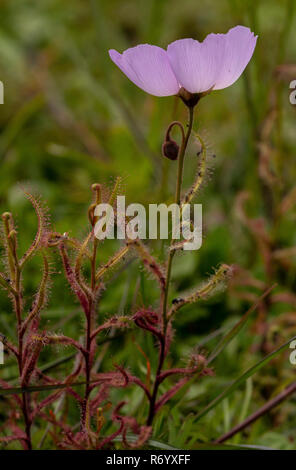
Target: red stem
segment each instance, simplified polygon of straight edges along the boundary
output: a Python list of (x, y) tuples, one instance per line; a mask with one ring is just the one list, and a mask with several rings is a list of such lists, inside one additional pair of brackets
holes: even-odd
[(155, 414), (155, 405), (159, 386), (161, 382), (160, 378), (161, 376), (161, 372), (165, 358), (165, 339), (163, 335), (160, 341), (160, 345), (159, 356), (157, 372), (152, 395), (150, 399), (150, 404), (149, 413), (147, 421), (147, 426), (150, 426), (152, 424)]
[(93, 254), (91, 262), (91, 287), (92, 297), (89, 301), (89, 309), (86, 315), (86, 330), (85, 347), (86, 351), (84, 356), (85, 358), (85, 371), (86, 381), (85, 392), (82, 410), (82, 414), (81, 425), (82, 429), (85, 429), (87, 420), (87, 411), (89, 396), (92, 389), (90, 385), (91, 371), (92, 364), (91, 357), (92, 339), (94, 339), (92, 333), (92, 322), (94, 311), (95, 303), (94, 301), (96, 289), (96, 268), (97, 246), (97, 240), (94, 235), (93, 248)]
[[(16, 285), (17, 294), (15, 297), (15, 304), (17, 317), (18, 337), (18, 365), (20, 378), (22, 375), (24, 362), (23, 345), (23, 333), (21, 332), (22, 328), (21, 311), (21, 301), (20, 286), (20, 282), (21, 281), (17, 280)], [(28, 450), (32, 450), (31, 433), (31, 428), (32, 422), (30, 416), (28, 397), (28, 393), (22, 393), (22, 412), (24, 417), (25, 425), (26, 441)]]
[(236, 426), (228, 432), (217, 439), (214, 443), (222, 443), (234, 436), (236, 434), (240, 432), (244, 429), (249, 426), (255, 421), (266, 414), (272, 409), (280, 403), (296, 392), (296, 381), (289, 386), (285, 389), (278, 395), (269, 401), (241, 423)]

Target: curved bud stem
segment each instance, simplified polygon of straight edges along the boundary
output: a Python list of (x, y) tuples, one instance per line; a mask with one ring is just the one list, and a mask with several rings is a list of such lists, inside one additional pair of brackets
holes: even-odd
[(179, 155), (180, 149), (179, 145), (172, 139), (171, 138), (170, 133), (174, 126), (178, 126), (180, 128), (182, 136), (182, 145), (184, 145), (185, 138), (185, 134), (183, 125), (178, 121), (173, 121), (169, 126), (166, 132), (166, 134), (164, 142), (162, 146), (162, 151), (163, 155), (171, 160), (177, 160)]

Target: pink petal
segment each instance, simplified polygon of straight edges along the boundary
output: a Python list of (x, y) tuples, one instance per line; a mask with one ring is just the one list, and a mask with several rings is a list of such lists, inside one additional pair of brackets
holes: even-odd
[(201, 44), (198, 40), (188, 39), (183, 39), (175, 41), (168, 46), (168, 56), (173, 70), (180, 84), (188, 91), (192, 93), (199, 93), (207, 91), (215, 85), (218, 74), (221, 69), (224, 55), (225, 43), (223, 35), (217, 34), (209, 34)]
[(256, 45), (257, 37), (251, 31), (249, 28), (242, 26), (237, 26), (229, 30), (227, 34), (220, 36), (224, 36), (225, 46), (224, 58), (222, 67), (215, 84), (214, 88), (216, 90), (225, 88), (233, 84), (240, 76), (249, 62), (253, 54)]
[(128, 49), (121, 54), (114, 50), (110, 50), (109, 53), (111, 59), (133, 83), (148, 93), (157, 96), (168, 96), (177, 94), (180, 87), (172, 70), (166, 52), (160, 47), (144, 44)]

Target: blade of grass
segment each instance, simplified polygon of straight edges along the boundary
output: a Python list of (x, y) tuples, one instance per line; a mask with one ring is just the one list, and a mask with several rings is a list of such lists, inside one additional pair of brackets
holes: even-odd
[[(263, 446), (249, 445), (235, 445), (208, 443), (198, 444), (189, 450), (276, 450), (271, 448)], [(182, 449), (172, 446), (168, 444), (154, 439), (149, 439), (145, 445), (145, 447), (149, 446), (157, 449), (177, 451)], [(127, 434), (127, 440), (133, 443), (137, 441), (137, 437), (131, 434)], [(114, 442), (122, 442), (122, 436), (119, 436), (114, 439)]]
[[(252, 382), (252, 378), (250, 377), (246, 382), (246, 387), (245, 396), (241, 407), (241, 411), (238, 422), (242, 422), (246, 419), (251, 401), (253, 388)], [(233, 441), (234, 444), (238, 444), (240, 435), (238, 433)]]
[(233, 445), (223, 444), (218, 444), (206, 443), (208, 444), (203, 444), (193, 447), (194, 450), (277, 450), (272, 448), (271, 448), (263, 446), (251, 445), (239, 445), (231, 444)]
[[(239, 332), (243, 327), (251, 315), (255, 310), (260, 303), (270, 292), (276, 285), (276, 283), (264, 293), (262, 295), (250, 308), (243, 316), (239, 322), (234, 325), (234, 326), (226, 336), (222, 338), (218, 344), (209, 357), (207, 364), (208, 365), (226, 348), (231, 341)], [(179, 406), (183, 399), (183, 398), (193, 382), (196, 380), (196, 376), (187, 382), (187, 383), (182, 389), (182, 396), (174, 408)], [(222, 332), (223, 332), (224, 328), (222, 328), (213, 332), (213, 336), (209, 335), (203, 340), (199, 343), (199, 347), (205, 345), (207, 341), (213, 338)]]
[(226, 336), (224, 336), (215, 348), (209, 357), (208, 364), (212, 362), (226, 347), (231, 341), (240, 331), (246, 323), (250, 316), (256, 309), (263, 299), (267, 297), (270, 293), (276, 286), (275, 284), (265, 291), (262, 296), (258, 299), (235, 325)]
[[(13, 394), (32, 393), (42, 391), (50, 391), (54, 390), (65, 389), (70, 386), (73, 387), (82, 386), (86, 384), (86, 383), (87, 382), (84, 381), (80, 382), (76, 382), (69, 384), (58, 384), (34, 386), (22, 387), (0, 388), (0, 396), (4, 396)], [(100, 383), (96, 380), (92, 380), (94, 381), (90, 381), (90, 383), (94, 384), (95, 383)]]
[(198, 413), (195, 419), (195, 423), (199, 420), (220, 403), (250, 377), (252, 376), (279, 354), (285, 350), (289, 348), (290, 344), (296, 337), (294, 337), (269, 354), (253, 366), (251, 367), (229, 386), (223, 390), (224, 391), (213, 400), (202, 410)]
[(296, 392), (296, 381), (286, 388), (278, 395), (269, 401), (246, 419), (242, 422), (216, 440), (215, 443), (222, 443), (229, 439), (247, 427), (255, 421), (267, 413), (273, 408), (280, 404), (283, 401)]
[[(174, 447), (166, 443), (161, 442), (156, 440), (152, 440), (152, 439), (147, 441), (146, 445), (156, 448), (166, 450), (181, 450), (176, 447)], [(127, 436), (127, 440), (132, 443), (136, 442), (138, 438), (136, 438), (138, 437), (128, 433)], [(119, 436), (113, 439), (114, 442), (122, 442), (122, 436)]]

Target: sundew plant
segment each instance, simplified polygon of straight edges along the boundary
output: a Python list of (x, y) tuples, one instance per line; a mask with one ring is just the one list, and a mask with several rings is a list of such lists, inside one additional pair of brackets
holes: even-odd
[[(125, 148), (117, 129), (110, 131), (106, 122), (101, 122), (99, 130), (71, 114), (65, 101), (76, 98), (56, 91), (51, 74), (51, 61), (55, 62), (55, 47), (36, 59), (37, 78), (31, 86), (37, 90), (33, 103), (14, 118), (0, 145), (4, 158), (3, 178), (15, 166), (14, 140), (26, 119), (46, 106), (59, 123), (56, 135), (49, 131), (46, 112), (42, 125), (32, 121), (32, 132), (41, 133), (48, 142), (47, 151), (55, 161), (43, 163), (51, 185), (35, 185), (34, 177), (17, 171), (17, 180), (2, 213), (0, 286), (1, 304), (0, 339), (3, 352), (0, 367), (0, 449), (32, 450), (214, 449), (295, 448), (295, 348), (295, 268), (290, 258), (296, 254), (292, 242), (287, 247), (281, 226), (294, 220), (295, 188), (284, 189), (286, 175), (279, 150), (272, 165), (268, 159), (276, 144), (280, 150), (283, 127), (273, 143), (271, 137), (279, 111), (280, 91), (270, 88), (267, 111), (260, 124), (252, 89), (252, 77), (248, 71), (256, 53), (264, 54), (260, 42), (265, 40), (252, 20), (253, 33), (248, 26), (234, 25), (224, 34), (210, 33), (201, 42), (195, 38), (176, 39), (165, 48), (143, 43), (117, 53), (109, 39), (101, 42), (102, 66), (111, 71), (115, 81), (130, 81), (140, 89), (137, 99), (124, 97), (124, 84), (120, 92), (114, 88), (107, 100), (119, 106), (135, 140)], [(221, 133), (217, 130), (214, 145), (202, 128), (209, 117), (206, 111), (208, 101), (217, 107), (216, 126), (231, 126), (220, 96), (246, 74), (245, 89), (252, 130), (242, 144), (246, 149), (254, 138), (257, 161), (243, 162), (252, 179), (258, 170), (260, 176), (256, 191), (261, 218), (249, 213), (250, 190), (234, 191), (241, 184), (237, 179), (229, 192), (227, 168), (223, 177), (224, 184), (217, 185), (213, 147), (219, 153)], [(173, 229), (174, 219), (167, 217), (167, 237), (141, 237), (131, 214), (119, 219), (117, 199), (127, 194), (131, 203), (174, 205), (181, 215), (189, 214), (188, 229), (178, 238)], [(141, 166), (148, 157), (139, 155), (132, 165), (136, 190), (130, 190), (125, 154), (137, 147), (150, 148), (138, 127), (139, 99), (148, 107), (151, 118), (151, 139), (160, 143), (151, 157), (156, 169), (152, 178), (141, 176)], [(211, 218), (218, 218), (220, 227), (227, 223), (212, 206), (224, 195), (225, 190), (241, 229), (211, 233)], [(89, 77), (85, 60), (81, 57), (80, 75), (72, 79), (82, 82), (89, 93), (105, 95), (101, 85)], [(197, 229), (202, 241), (197, 249), (185, 250), (193, 238), (195, 205), (202, 202), (202, 223)], [(97, 210), (102, 204), (116, 216), (111, 222), (106, 214), (103, 224)], [(274, 79), (290, 73), (289, 65), (281, 65), (273, 75)], [(82, 147), (70, 155), (74, 135), (83, 141)], [(240, 119), (241, 110), (234, 99), (231, 110)], [(58, 197), (52, 201), (50, 187), (58, 187)], [(71, 218), (66, 216), (63, 195), (71, 209)], [(96, 154), (86, 170), (86, 153)], [(88, 100), (81, 107), (96, 115)], [(152, 109), (165, 99), (160, 115)], [(76, 59), (75, 49), (70, 46), (69, 60)], [(244, 262), (247, 257), (259, 259), (255, 264)], [(117, 156), (114, 161), (108, 154), (113, 148)], [(112, 240), (100, 235), (111, 230)], [(210, 185), (213, 195), (203, 197)], [(281, 170), (283, 178), (280, 185), (277, 173)], [(30, 224), (22, 216), (22, 210), (29, 218)]]

